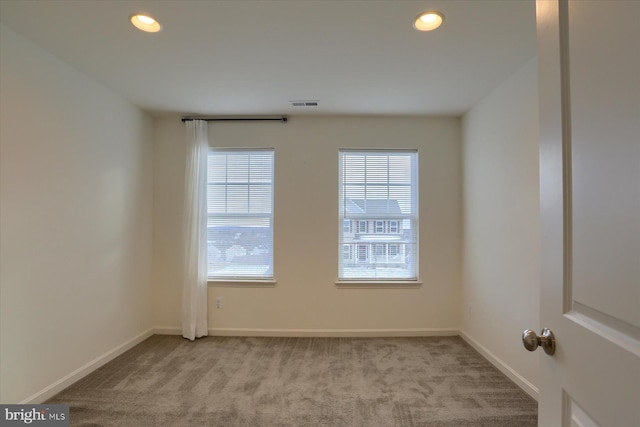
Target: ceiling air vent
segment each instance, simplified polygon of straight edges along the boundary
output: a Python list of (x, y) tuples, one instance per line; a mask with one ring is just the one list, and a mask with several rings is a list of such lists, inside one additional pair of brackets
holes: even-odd
[(292, 106), (297, 107), (317, 107), (318, 105), (318, 101), (316, 100), (298, 100), (294, 101), (289, 101)]

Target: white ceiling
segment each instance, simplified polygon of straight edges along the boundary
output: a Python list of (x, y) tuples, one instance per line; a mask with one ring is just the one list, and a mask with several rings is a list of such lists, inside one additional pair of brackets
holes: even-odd
[[(153, 113), (170, 113), (215, 115), (300, 114), (401, 114), (460, 115), (536, 55), (535, 5), (533, 0), (319, 0), (249, 1), (165, 0), (159, 1), (115, 0), (0, 0), (0, 21), (139, 106)], [(411, 23), (420, 12), (434, 9), (443, 12), (446, 20), (440, 29), (429, 33), (416, 32)], [(142, 33), (129, 24), (129, 14), (145, 11), (160, 21), (164, 28), (157, 34)], [(319, 107), (296, 108), (289, 106), (289, 100), (319, 100)]]

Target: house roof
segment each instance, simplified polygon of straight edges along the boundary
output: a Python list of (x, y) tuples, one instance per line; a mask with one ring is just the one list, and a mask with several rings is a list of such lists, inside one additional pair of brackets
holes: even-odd
[(360, 214), (366, 215), (393, 214), (403, 214), (397, 200), (391, 199), (346, 199), (345, 204), (345, 209), (347, 214), (355, 215)]

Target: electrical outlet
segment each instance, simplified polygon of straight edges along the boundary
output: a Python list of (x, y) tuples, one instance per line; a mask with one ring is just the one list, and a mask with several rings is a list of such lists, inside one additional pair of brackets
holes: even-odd
[(223, 301), (221, 297), (217, 297), (215, 300), (216, 309), (221, 309), (223, 305)]

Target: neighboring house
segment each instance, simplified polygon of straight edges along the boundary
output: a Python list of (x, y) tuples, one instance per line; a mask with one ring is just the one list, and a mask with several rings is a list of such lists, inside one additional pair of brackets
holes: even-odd
[(405, 256), (408, 252), (409, 236), (402, 224), (407, 215), (403, 215), (397, 200), (385, 199), (346, 199), (345, 204), (345, 218), (343, 222), (343, 258), (344, 266), (359, 266), (384, 264), (389, 267), (401, 267), (405, 265)]

